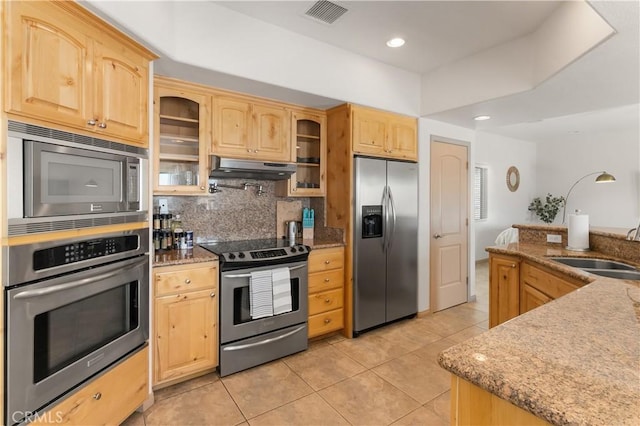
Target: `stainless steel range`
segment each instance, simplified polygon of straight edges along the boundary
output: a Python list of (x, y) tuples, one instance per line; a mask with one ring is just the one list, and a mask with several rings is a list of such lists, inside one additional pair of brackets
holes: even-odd
[(219, 371), (222, 377), (306, 349), (308, 340), (307, 321), (308, 316), (307, 261), (310, 248), (303, 245), (289, 245), (288, 240), (264, 239), (201, 244), (202, 247), (218, 255), (220, 260), (220, 342)]

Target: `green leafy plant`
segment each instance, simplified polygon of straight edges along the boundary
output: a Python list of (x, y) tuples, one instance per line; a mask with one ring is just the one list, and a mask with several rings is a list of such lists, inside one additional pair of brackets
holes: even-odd
[(565, 200), (563, 196), (557, 197), (553, 197), (552, 194), (548, 193), (545, 200), (544, 205), (539, 197), (534, 198), (530, 204), (528, 210), (534, 211), (539, 218), (544, 222), (548, 224), (553, 222), (557, 214), (559, 209), (564, 205)]

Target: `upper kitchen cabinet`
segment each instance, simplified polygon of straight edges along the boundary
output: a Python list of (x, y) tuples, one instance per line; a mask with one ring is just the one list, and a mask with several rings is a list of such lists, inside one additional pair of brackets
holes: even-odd
[(291, 118), (292, 128), (291, 133), (292, 137), (291, 150), (297, 166), (296, 171), (288, 181), (281, 181), (277, 183), (277, 195), (294, 197), (298, 196), (309, 197), (325, 195), (326, 155), (326, 115), (318, 111), (294, 110)]
[(224, 96), (213, 96), (213, 141), (212, 154), (237, 158), (273, 161), (292, 161), (289, 137), (290, 112), (283, 106), (274, 105), (252, 101), (248, 98)]
[(417, 120), (413, 118), (352, 105), (351, 107), (353, 136), (352, 147), (354, 153), (389, 158), (417, 161)]
[(154, 194), (177, 194), (186, 195), (193, 194), (200, 195), (206, 193), (208, 174), (207, 162), (210, 144), (208, 120), (210, 98), (207, 94), (191, 90), (182, 83), (157, 77), (154, 86), (154, 124), (157, 149), (154, 150), (155, 159)]
[(70, 128), (95, 137), (107, 137), (142, 146), (148, 146), (148, 63), (156, 57), (147, 50), (97, 18), (75, 2), (17, 2), (5, 2), (7, 33), (12, 35), (7, 39), (4, 62), (5, 66), (5, 85), (7, 89), (5, 108), (7, 112), (33, 120)]

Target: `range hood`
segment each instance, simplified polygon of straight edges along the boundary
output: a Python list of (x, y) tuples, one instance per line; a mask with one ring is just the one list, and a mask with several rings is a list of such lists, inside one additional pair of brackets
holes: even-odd
[(234, 159), (211, 155), (210, 160), (211, 167), (209, 177), (220, 178), (243, 178), (263, 180), (287, 180), (296, 170), (296, 163), (274, 162), (270, 162), (251, 160)]

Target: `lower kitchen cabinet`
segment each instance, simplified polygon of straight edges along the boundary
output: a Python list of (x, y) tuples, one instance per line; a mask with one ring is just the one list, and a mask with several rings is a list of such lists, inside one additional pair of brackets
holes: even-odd
[(494, 327), (520, 314), (519, 299), (519, 269), (520, 259), (517, 257), (491, 254), (489, 260), (489, 327)]
[(537, 426), (550, 425), (546, 421), (479, 387), (459, 377), (452, 375), (450, 398), (451, 398), (451, 424), (458, 425), (484, 425), (488, 426), (496, 424), (517, 426), (518, 425)]
[(217, 296), (218, 288), (218, 261), (201, 263), (154, 268), (153, 279), (155, 300), (154, 321), (154, 377), (153, 386), (157, 388), (182, 381), (213, 370), (218, 364), (218, 332), (217, 328), (218, 308)]
[(571, 292), (585, 284), (577, 280), (573, 280), (565, 276), (549, 270), (543, 267), (525, 261), (521, 263), (520, 282), (520, 314), (524, 313), (530, 310), (542, 305)]
[(309, 275), (308, 280), (309, 315), (308, 332), (310, 338), (315, 337), (344, 328), (344, 247), (333, 247), (322, 249), (315, 249), (311, 251), (308, 264)]
[(136, 410), (148, 398), (148, 359), (149, 355), (148, 346), (119, 363), (113, 368), (70, 395), (43, 414), (39, 414), (34, 424), (96, 425), (111, 424), (120, 424)]
[(489, 259), (489, 326), (493, 327), (571, 292), (584, 285), (582, 281), (569, 277), (559, 272), (553, 271), (541, 265), (524, 260), (516, 256), (499, 255), (491, 253)]

